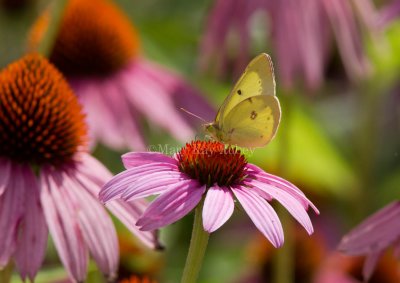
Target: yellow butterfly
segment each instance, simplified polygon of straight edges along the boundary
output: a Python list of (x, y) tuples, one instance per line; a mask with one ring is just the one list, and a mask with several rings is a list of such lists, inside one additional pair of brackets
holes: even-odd
[(206, 130), (210, 133), (212, 137), (221, 142), (244, 147), (263, 147), (272, 140), (276, 133), (281, 117), (281, 110), (279, 101), (275, 95), (275, 83), (273, 67), (271, 59), (268, 54), (262, 53), (253, 59), (248, 65), (229, 95), (224, 101), (217, 114), (214, 122), (205, 124)]

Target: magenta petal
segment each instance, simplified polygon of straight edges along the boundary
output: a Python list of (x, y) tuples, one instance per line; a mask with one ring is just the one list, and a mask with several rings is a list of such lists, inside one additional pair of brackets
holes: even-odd
[(306, 230), (309, 234), (313, 234), (313, 227), (310, 219), (306, 211), (303, 206), (299, 201), (286, 191), (282, 190), (270, 185), (260, 182), (256, 180), (252, 180), (248, 182), (248, 183), (261, 191), (259, 195), (263, 196), (267, 193), (267, 199), (273, 198), (279, 201), (290, 213)]
[(148, 205), (147, 201), (143, 200), (135, 200), (128, 203), (120, 200), (113, 200), (106, 204), (107, 208), (133, 233), (136, 236), (148, 247), (153, 249), (157, 249), (161, 248), (161, 244), (159, 243), (156, 231), (141, 231), (135, 224), (144, 211)]
[(113, 223), (105, 209), (95, 197), (91, 194), (77, 181), (66, 176), (65, 179), (65, 184), (68, 189), (68, 193), (71, 198), (75, 200), (80, 208), (78, 216), (79, 223), (86, 243), (92, 256), (93, 256), (101, 271), (110, 278), (114, 278), (116, 275), (119, 257), (119, 250), (116, 231)]
[[(138, 227), (135, 224), (139, 217), (143, 212), (147, 206), (147, 202), (144, 200), (136, 200), (129, 203), (117, 200), (113, 200), (108, 202), (106, 206), (125, 226), (147, 246), (151, 248), (159, 248), (160, 246), (157, 236), (155, 232), (148, 232), (140, 231)], [(106, 177), (111, 174), (107, 171), (98, 176), (96, 174), (88, 175), (91, 172), (80, 173), (82, 172), (77, 172), (77, 180), (94, 196), (98, 195), (99, 187), (105, 182), (103, 176)], [(94, 168), (101, 163), (93, 158), (89, 158), (85, 163), (86, 167), (90, 165), (90, 168)], [(96, 170), (98, 173), (102, 170)], [(101, 165), (99, 169), (103, 169)], [(78, 169), (83, 169), (83, 167)]]
[(362, 274), (365, 281), (365, 282), (369, 281), (369, 280), (373, 274), (374, 271), (377, 263), (380, 257), (381, 257), (383, 253), (382, 251), (378, 251), (372, 253), (367, 256), (363, 267)]
[(5, 190), (8, 183), (10, 174), (11, 174), (10, 170), (11, 168), (11, 164), (9, 161), (2, 159), (0, 159), (0, 173), (1, 171), (0, 178), (0, 196), (2, 195)]
[(166, 172), (158, 172), (150, 174), (137, 180), (129, 186), (121, 196), (121, 198), (127, 201), (129, 200), (146, 197), (150, 195), (158, 194), (162, 193), (168, 189), (168, 185), (181, 182), (187, 180), (187, 176), (179, 171), (168, 171)]
[(319, 214), (318, 210), (311, 201), (309, 201), (302, 191), (296, 187), (296, 186), (284, 179), (274, 175), (265, 172), (260, 168), (252, 164), (247, 164), (247, 167), (255, 172), (254, 176), (261, 182), (266, 183), (285, 191), (295, 197), (298, 201), (302, 203), (303, 207), (307, 210), (310, 205), (315, 212), (315, 213)]
[[(145, 62), (137, 58), (128, 65), (125, 72), (120, 75), (120, 83), (124, 88), (132, 104), (151, 121), (170, 132), (177, 140), (185, 141), (193, 135), (193, 131), (185, 120), (180, 117), (178, 113), (179, 109), (175, 106), (173, 101), (168, 92), (170, 91), (161, 85), (158, 81), (163, 81), (163, 76), (168, 75), (161, 69), (157, 74), (157, 79), (154, 78), (154, 71), (151, 77), (145, 70)], [(154, 101), (157, 101), (157, 107), (154, 107)]]
[(65, 188), (62, 177), (56, 172), (44, 167), (41, 172), (40, 176), (41, 184), (41, 203), (45, 204), (43, 208), (47, 223), (55, 245), (61, 260), (69, 275), (76, 281), (83, 281), (86, 276), (88, 261), (88, 251), (78, 220), (78, 213), (81, 209), (69, 196), (67, 192), (70, 188)]
[(38, 185), (38, 181), (29, 167), (22, 167), (22, 177), (25, 183), (23, 196), (25, 197), (25, 211), (20, 226), (20, 231), (17, 243), (17, 247), (15, 255), (15, 260), (17, 268), (23, 280), (28, 277), (32, 282), (43, 262), (47, 245), (48, 231), (40, 199), (40, 189)]
[(126, 169), (135, 168), (135, 167), (147, 164), (162, 163), (169, 163), (175, 165), (177, 165), (177, 161), (174, 159), (161, 153), (157, 152), (130, 152), (123, 155), (122, 156), (122, 160), (124, 165)]
[(272, 207), (267, 201), (262, 198), (257, 194), (248, 189), (236, 188), (232, 188), (233, 192), (255, 225), (266, 238), (272, 243), (274, 247), (279, 247), (283, 244), (284, 240), (283, 230), (279, 219), (276, 213)]
[[(99, 194), (99, 197), (102, 202), (106, 202), (119, 197), (123, 194), (127, 194), (128, 189), (134, 195), (134, 191), (129, 187), (133, 184), (140, 178), (146, 178), (150, 173), (154, 173), (161, 172), (167, 174), (174, 171), (174, 165), (169, 164), (165, 163), (166, 164), (149, 164), (129, 169), (120, 173), (115, 176), (108, 182), (104, 185)], [(159, 186), (162, 186), (162, 182), (159, 182)], [(149, 194), (144, 196), (152, 195), (151, 191)]]
[(338, 248), (339, 250), (351, 255), (360, 255), (384, 249), (395, 242), (400, 236), (400, 201), (395, 201), (377, 212), (365, 220), (342, 238)]
[(154, 201), (150, 205), (143, 214), (136, 224), (140, 227), (141, 230), (146, 231), (153, 230), (170, 224), (180, 219), (188, 213), (199, 203), (206, 188), (205, 186), (201, 186), (196, 180), (188, 180), (169, 186), (168, 190), (162, 194)]
[(10, 172), (9, 181), (3, 193), (0, 197), (0, 248), (0, 269), (7, 264), (16, 247), (16, 242), (19, 222), (23, 216), (23, 209), (25, 189), (30, 184), (25, 184), (20, 165), (9, 164), (11, 165)]
[(223, 225), (231, 216), (234, 210), (234, 200), (231, 192), (228, 188), (224, 187), (220, 187), (217, 185), (213, 185), (215, 186), (210, 187), (206, 195), (205, 199), (202, 213), (203, 223), (204, 230), (210, 233), (213, 232)]

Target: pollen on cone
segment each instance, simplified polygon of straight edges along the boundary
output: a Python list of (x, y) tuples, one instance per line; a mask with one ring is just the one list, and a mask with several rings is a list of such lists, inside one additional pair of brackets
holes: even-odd
[[(139, 47), (139, 41), (137, 33), (131, 24), (129, 20), (117, 6), (108, 0), (98, 0), (94, 1), (80, 0), (70, 0), (67, 5), (56, 41), (49, 60), (56, 65), (65, 75), (91, 75), (96, 76), (107, 75), (119, 69), (128, 63), (128, 61), (137, 55)], [(38, 19), (31, 29), (29, 40), (29, 47), (33, 50), (37, 47), (49, 23), (49, 14), (47, 10)]]
[(37, 54), (30, 54), (11, 64), (0, 73), (0, 156), (5, 156), (17, 162), (25, 162), (31, 164), (49, 164), (58, 165), (71, 159), (75, 152), (87, 143), (87, 131), (81, 107), (76, 97), (59, 71), (44, 58)]

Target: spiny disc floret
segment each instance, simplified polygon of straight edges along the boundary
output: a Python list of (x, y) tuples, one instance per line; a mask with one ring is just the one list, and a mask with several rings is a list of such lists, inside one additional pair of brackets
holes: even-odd
[(177, 155), (180, 171), (185, 173), (191, 177), (210, 187), (215, 184), (222, 186), (228, 186), (241, 181), (246, 175), (246, 171), (245, 167), (247, 162), (243, 154), (237, 149), (229, 146), (227, 147), (222, 143), (218, 142), (204, 141), (193, 141), (193, 142), (186, 144)]

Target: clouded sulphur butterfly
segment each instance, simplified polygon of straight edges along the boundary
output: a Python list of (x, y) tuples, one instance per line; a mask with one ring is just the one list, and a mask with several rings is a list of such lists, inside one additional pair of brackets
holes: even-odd
[(229, 95), (225, 100), (219, 110), (214, 121), (205, 125), (206, 130), (210, 133), (213, 138), (224, 143), (248, 148), (264, 146), (271, 141), (275, 135), (280, 122), (281, 112), (279, 101), (275, 95), (275, 83), (273, 67), (271, 59), (269, 55), (262, 53), (253, 59), (248, 65)]

